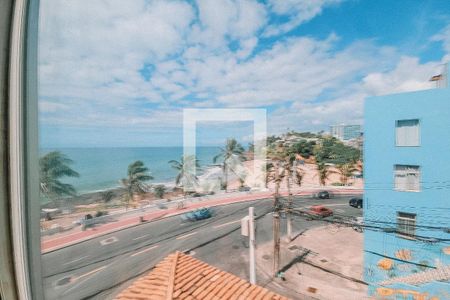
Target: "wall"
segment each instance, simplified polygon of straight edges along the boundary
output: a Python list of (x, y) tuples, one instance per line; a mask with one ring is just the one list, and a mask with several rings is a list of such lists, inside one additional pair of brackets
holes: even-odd
[[(434, 89), (432, 90), (368, 98), (365, 104), (365, 140), (364, 151), (365, 163), (364, 172), (365, 176), (364, 217), (366, 223), (382, 227), (395, 226), (397, 211), (417, 213), (416, 222), (417, 226), (450, 227), (450, 203), (449, 199), (450, 185), (450, 89)], [(450, 256), (443, 252), (444, 248), (450, 246), (449, 242), (445, 243), (426, 243), (399, 238), (393, 233), (378, 232), (367, 230), (365, 234), (365, 280), (371, 283), (369, 291), (377, 295), (376, 283), (393, 277), (409, 275), (429, 269), (412, 263), (428, 265), (434, 267), (444, 264), (450, 264)], [(394, 164), (417, 165), (421, 166), (421, 192), (401, 192), (393, 190)], [(395, 147), (395, 121), (403, 119), (420, 119), (420, 147)], [(450, 299), (450, 283), (433, 282), (433, 283), (416, 286), (404, 284), (397, 284), (387, 287), (400, 292), (416, 292), (428, 294), (416, 299)], [(416, 235), (449, 239), (449, 234), (441, 230), (422, 228), (416, 230)], [(393, 264), (389, 270), (384, 270), (377, 265), (384, 257), (379, 255), (396, 258), (390, 260)], [(385, 292), (389, 294), (380, 299), (395, 299), (396, 293)], [(369, 223), (373, 220), (387, 223)], [(366, 251), (377, 252), (379, 256)], [(402, 253), (397, 250), (408, 250)]]

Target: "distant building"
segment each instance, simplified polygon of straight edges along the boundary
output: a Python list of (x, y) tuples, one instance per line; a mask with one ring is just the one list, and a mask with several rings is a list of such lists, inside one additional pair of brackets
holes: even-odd
[(369, 294), (376, 299), (422, 299), (426, 300), (450, 299), (450, 230), (450, 88), (436, 89), (369, 98), (365, 103), (364, 160), (365, 191), (364, 198), (364, 222), (367, 227), (364, 232), (365, 268), (365, 281), (369, 283)]
[(330, 128), (330, 132), (331, 136), (335, 137), (342, 141), (347, 141), (353, 139), (359, 138), (361, 135), (362, 130), (361, 125), (349, 125), (342, 124), (338, 125), (331, 125)]

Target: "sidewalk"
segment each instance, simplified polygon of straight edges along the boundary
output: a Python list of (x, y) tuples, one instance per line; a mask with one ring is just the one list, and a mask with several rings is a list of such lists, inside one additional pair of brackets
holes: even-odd
[[(267, 287), (276, 286), (282, 286), (288, 290), (294, 291), (300, 294), (310, 296), (322, 300), (360, 300), (367, 299), (367, 286), (363, 282), (363, 234), (355, 232), (352, 228), (344, 227), (339, 228), (333, 225), (327, 225), (306, 231), (291, 243), (282, 242), (281, 251), (281, 269), (285, 266), (288, 270), (284, 270), (285, 281), (278, 279), (269, 283)], [(272, 263), (273, 244), (270, 242), (257, 247), (257, 268), (266, 274), (272, 274)]]
[[(146, 222), (184, 213), (202, 207), (210, 207), (235, 203), (255, 200), (267, 198), (272, 196), (272, 191), (265, 192), (251, 193), (232, 193), (220, 195), (216, 198), (209, 199), (194, 198), (188, 199), (185, 209), (170, 208), (166, 209), (159, 209), (153, 206), (152, 211), (142, 211), (137, 210), (131, 211), (129, 214), (133, 216), (122, 214), (112, 222), (104, 224), (99, 224), (92, 228), (82, 231), (79, 227), (68, 232), (62, 232), (44, 238), (41, 242), (41, 249), (42, 253), (46, 253), (52, 251), (90, 239), (120, 230), (141, 224), (140, 217), (142, 216)], [(333, 189), (333, 193), (340, 194), (351, 194), (362, 193), (361, 189), (344, 189)], [(298, 189), (291, 192), (295, 195), (308, 195), (317, 191), (319, 189), (314, 189), (302, 190)], [(285, 196), (288, 194), (284, 191), (280, 193)]]

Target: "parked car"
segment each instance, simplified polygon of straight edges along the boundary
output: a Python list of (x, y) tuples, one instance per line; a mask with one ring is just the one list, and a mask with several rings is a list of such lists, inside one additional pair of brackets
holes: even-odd
[(181, 218), (184, 220), (192, 221), (196, 221), (206, 219), (212, 217), (212, 214), (210, 209), (208, 208), (201, 208), (196, 210), (188, 212), (182, 215)]
[(241, 188), (240, 186), (238, 190), (241, 192), (244, 192), (252, 190), (251, 189), (251, 188), (247, 186), (242, 186)]
[(329, 199), (330, 197), (330, 193), (327, 191), (320, 191), (317, 195), (319, 199)]
[(349, 201), (349, 205), (356, 208), (362, 208), (363, 206), (363, 202), (362, 198), (351, 198)]
[(308, 212), (308, 214), (315, 216), (322, 217), (327, 217), (333, 215), (333, 211), (331, 209), (321, 205), (311, 206)]

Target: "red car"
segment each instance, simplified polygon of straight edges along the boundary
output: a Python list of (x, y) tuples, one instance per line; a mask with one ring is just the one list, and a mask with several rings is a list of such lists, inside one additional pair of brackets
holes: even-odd
[(315, 216), (323, 217), (327, 217), (333, 215), (333, 211), (330, 209), (326, 207), (321, 205), (316, 205), (318, 206), (313, 206), (309, 209), (308, 213)]

